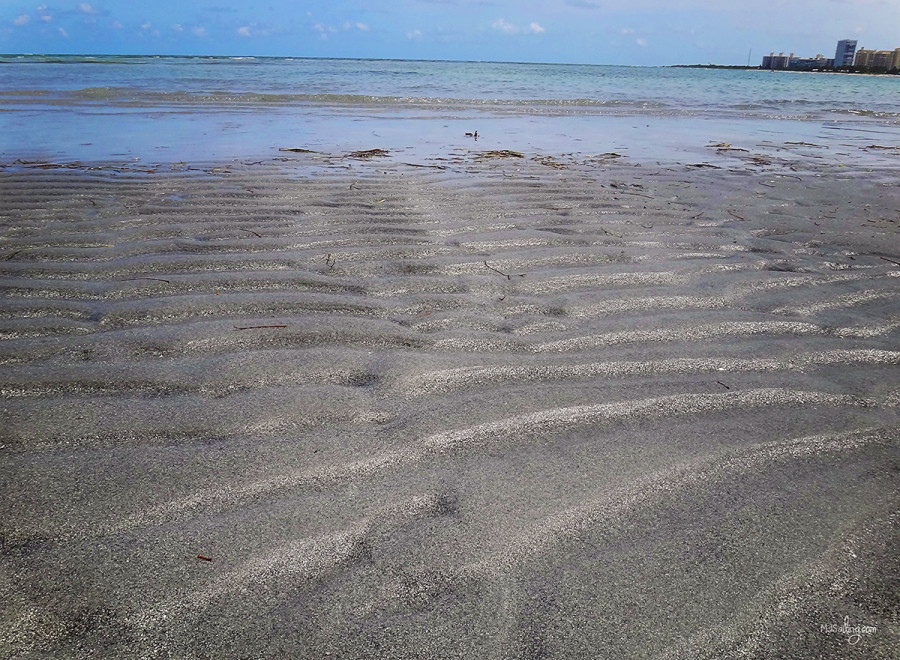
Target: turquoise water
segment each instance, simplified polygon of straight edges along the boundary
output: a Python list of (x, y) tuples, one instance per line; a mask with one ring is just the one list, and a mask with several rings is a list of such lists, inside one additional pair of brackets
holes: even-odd
[(492, 136), (505, 146), (553, 150), (633, 147), (644, 156), (667, 158), (669, 147), (688, 148), (698, 132), (717, 140), (771, 132), (790, 137), (826, 139), (870, 133), (894, 140), (900, 128), (900, 77), (732, 70), (499, 63), (246, 58), (0, 55), (0, 153), (4, 157), (32, 155), (79, 158), (127, 157), (166, 159), (259, 155), (281, 146), (356, 148), (375, 146), (440, 151), (453, 147), (462, 132), (478, 129), (486, 148)]

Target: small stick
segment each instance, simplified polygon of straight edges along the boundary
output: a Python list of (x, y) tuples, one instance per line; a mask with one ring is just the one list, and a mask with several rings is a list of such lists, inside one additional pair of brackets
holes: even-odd
[(163, 282), (168, 284), (172, 283), (168, 280), (160, 278), (148, 277), (138, 277), (136, 278), (130, 278), (119, 280), (122, 281), (130, 281), (145, 280), (149, 280)]
[(728, 214), (742, 221), (746, 220), (742, 217), (730, 210), (727, 210)]
[(288, 325), (258, 325), (256, 326), (234, 326), (235, 331), (236, 330), (263, 329), (280, 328), (286, 328)]
[(716, 382), (727, 390), (730, 390), (731, 388), (725, 384), (718, 380)]
[(508, 280), (512, 280), (510, 275), (490, 266), (485, 259), (484, 264), (488, 269), (489, 269), (501, 275), (506, 276)]
[(894, 264), (898, 266), (900, 266), (900, 262), (881, 256), (880, 259), (887, 261)]
[(775, 188), (776, 186), (769, 184), (761, 182), (760, 181), (759, 185), (771, 188)]
[(251, 233), (260, 238), (262, 238), (262, 236), (256, 232), (251, 230), (241, 228), (238, 230), (246, 232)]
[(213, 562), (212, 558), (203, 555), (197, 554), (197, 559), (208, 562)]
[(329, 268), (329, 270), (333, 270), (335, 265), (336, 265), (336, 259), (332, 257), (331, 253), (327, 253), (329, 254), (326, 257), (326, 264)]

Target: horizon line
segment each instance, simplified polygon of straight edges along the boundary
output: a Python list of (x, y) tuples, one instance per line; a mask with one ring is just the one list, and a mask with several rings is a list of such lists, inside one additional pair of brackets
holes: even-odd
[(46, 52), (44, 53), (0, 53), (0, 58), (17, 57), (111, 57), (134, 58), (198, 58), (221, 59), (293, 59), (339, 61), (425, 62), (444, 63), (501, 64), (521, 64), (543, 66), (614, 66), (634, 68), (702, 67), (715, 66), (748, 68), (748, 65), (741, 64), (687, 63), (653, 64), (627, 64), (553, 61), (499, 60), (446, 59), (373, 57), (286, 55), (234, 55), (157, 53), (149, 54), (127, 53), (98, 53), (76, 52), (72, 53)]

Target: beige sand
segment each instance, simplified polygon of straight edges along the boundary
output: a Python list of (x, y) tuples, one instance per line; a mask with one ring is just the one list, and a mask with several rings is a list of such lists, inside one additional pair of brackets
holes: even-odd
[(0, 171), (2, 438), (0, 442), (0, 657), (546, 658), (894, 657), (900, 647), (897, 544), (900, 375), (900, 195), (892, 172), (800, 171), (751, 163), (734, 171), (630, 164), (626, 160), (507, 157), (409, 163), (315, 158), (156, 169), (25, 168)]

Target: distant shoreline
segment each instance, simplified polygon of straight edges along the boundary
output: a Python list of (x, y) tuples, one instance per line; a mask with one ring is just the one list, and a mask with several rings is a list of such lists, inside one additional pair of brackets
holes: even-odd
[(863, 70), (858, 70), (850, 68), (834, 69), (772, 69), (764, 68), (758, 65), (730, 65), (708, 64), (679, 64), (670, 66), (667, 68), (710, 69), (773, 71), (795, 73), (830, 73), (860, 75), (880, 75), (895, 76), (900, 75), (900, 72)]

